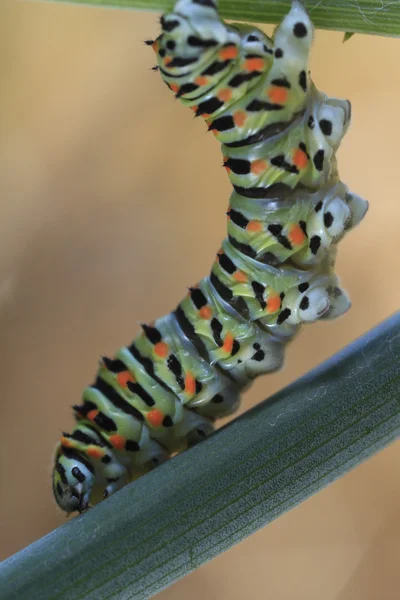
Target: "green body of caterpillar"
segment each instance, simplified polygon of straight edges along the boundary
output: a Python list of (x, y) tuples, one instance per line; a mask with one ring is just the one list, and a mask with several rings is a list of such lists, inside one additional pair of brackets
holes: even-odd
[(213, 421), (236, 410), (241, 392), (256, 376), (281, 368), (285, 344), (293, 338), (302, 323), (339, 316), (350, 307), (333, 270), (337, 241), (363, 218), (368, 204), (359, 197), (351, 194), (337, 176), (335, 152), (349, 124), (350, 102), (333, 99), (317, 91), (308, 75), (308, 57), (314, 29), (303, 6), (296, 1), (271, 40), (258, 28), (242, 25), (226, 25), (220, 20), (213, 0), (179, 0), (173, 12), (161, 18), (162, 34), (155, 42), (150, 42), (157, 54), (159, 71), (170, 89), (199, 116), (204, 116), (209, 129), (222, 144), (223, 161), (234, 189), (228, 212), (228, 232), (209, 275), (192, 288), (175, 311), (142, 328), (142, 332), (129, 346), (121, 348), (114, 359), (102, 358), (95, 382), (84, 391), (82, 404), (74, 407), (77, 424), (72, 434), (64, 434), (57, 447), (53, 483), (56, 501), (65, 511), (83, 510), (168, 458), (170, 454), (200, 441), (213, 431)]

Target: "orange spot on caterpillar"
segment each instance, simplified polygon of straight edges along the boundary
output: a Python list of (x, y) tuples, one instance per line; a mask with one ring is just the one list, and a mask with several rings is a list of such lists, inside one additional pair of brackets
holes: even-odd
[(148, 412), (146, 416), (148, 421), (151, 426), (155, 427), (159, 427), (162, 423), (164, 418), (164, 414), (158, 409), (152, 409), (152, 410)]
[(93, 458), (97, 459), (101, 459), (104, 455), (105, 451), (95, 446), (90, 446), (86, 451), (87, 455)]
[(262, 71), (264, 68), (264, 59), (262, 58), (251, 58), (244, 61), (244, 69), (250, 72), (257, 71)]
[(73, 445), (69, 439), (62, 436), (60, 440), (62, 446), (69, 448), (73, 446)]
[(238, 48), (234, 46), (230, 46), (220, 50), (219, 54), (219, 58), (223, 60), (228, 60), (236, 58), (238, 55)]
[(267, 301), (267, 311), (271, 313), (275, 312), (280, 309), (281, 301), (280, 296), (274, 295), (275, 296), (270, 296)]
[(254, 220), (249, 222), (246, 228), (249, 232), (260, 232), (263, 228), (262, 223)]
[(218, 99), (223, 102), (227, 102), (231, 99), (232, 95), (232, 90), (229, 88), (223, 88), (217, 95)]
[(302, 169), (306, 167), (308, 162), (308, 158), (305, 152), (299, 148), (298, 147), (295, 151), (293, 158), (293, 162), (296, 167), (300, 169)]
[(207, 306), (203, 306), (199, 311), (199, 316), (203, 319), (208, 320), (211, 318), (212, 314), (212, 310), (210, 306), (206, 305)]
[(240, 283), (244, 283), (247, 282), (248, 278), (246, 274), (242, 271), (238, 270), (233, 274), (233, 278)]
[(299, 225), (294, 225), (289, 231), (288, 236), (289, 240), (295, 245), (301, 245), (304, 241), (306, 237), (304, 232)]
[(190, 109), (195, 112), (197, 111), (198, 107), (199, 106), (191, 106)]
[(158, 40), (155, 40), (153, 44), (151, 46), (155, 53), (156, 52), (158, 51), (159, 44)]
[(126, 440), (122, 435), (116, 434), (109, 437), (109, 440), (113, 447), (119, 450), (123, 450), (125, 447)]
[(163, 61), (164, 65), (167, 66), (171, 63), (173, 59), (171, 58), (173, 57), (165, 57)]
[(282, 87), (273, 86), (267, 90), (267, 95), (272, 102), (278, 104), (283, 104), (286, 102), (288, 95), (288, 91), (286, 88)]
[(264, 172), (268, 167), (268, 165), (266, 161), (262, 159), (258, 159), (258, 160), (253, 161), (251, 165), (251, 172), (254, 174), (260, 174)]
[(200, 76), (196, 78), (194, 82), (196, 85), (201, 86), (207, 85), (208, 81), (208, 78), (204, 76)]
[(237, 110), (233, 115), (233, 118), (234, 122), (237, 127), (243, 127), (244, 124), (246, 120), (247, 116), (245, 112), (241, 110)]
[(131, 382), (135, 382), (135, 379), (132, 374), (128, 371), (124, 371), (117, 374), (117, 380), (120, 386), (124, 388), (127, 386), (127, 382), (129, 381)]
[(177, 93), (179, 90), (179, 86), (176, 84), (170, 84), (169, 86), (171, 90), (175, 93)]
[(194, 377), (189, 371), (186, 375), (185, 380), (185, 392), (186, 392), (191, 395), (195, 394), (196, 388), (196, 382)]
[(158, 356), (162, 358), (165, 358), (168, 354), (169, 350), (168, 345), (164, 342), (160, 342), (156, 343), (154, 347), (154, 353)]
[(94, 420), (99, 413), (99, 410), (95, 409), (93, 409), (87, 413), (87, 418), (92, 421)]
[(231, 354), (233, 346), (234, 339), (231, 333), (229, 332), (228, 332), (225, 337), (224, 342), (222, 348), (226, 353)]

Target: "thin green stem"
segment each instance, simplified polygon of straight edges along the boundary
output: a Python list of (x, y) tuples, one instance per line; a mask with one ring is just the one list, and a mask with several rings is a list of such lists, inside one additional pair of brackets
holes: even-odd
[[(308, 0), (306, 4), (315, 26), (319, 28), (349, 32), (373, 34), (387, 36), (400, 36), (400, 0), (396, 0), (385, 2), (381, 0)], [(288, 11), (291, 4), (291, 0), (219, 0), (219, 12), (223, 18), (242, 21), (277, 24)], [(164, 12), (171, 10), (174, 4), (174, 0), (71, 0), (77, 4)], [(70, 0), (54, 0), (62, 2)]]

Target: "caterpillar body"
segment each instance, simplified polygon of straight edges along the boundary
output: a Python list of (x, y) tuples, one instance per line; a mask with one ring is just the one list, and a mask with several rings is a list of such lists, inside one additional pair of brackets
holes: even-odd
[(145, 326), (131, 344), (120, 349), (114, 358), (102, 358), (94, 383), (85, 389), (82, 403), (74, 407), (77, 423), (71, 434), (63, 434), (56, 450), (53, 484), (55, 499), (64, 511), (83, 511), (172, 455), (212, 434), (215, 418), (230, 414), (237, 408), (241, 393), (256, 376), (281, 368), (285, 346), (305, 323), (339, 317), (351, 305), (334, 272), (336, 243), (365, 216), (368, 202), (350, 192), (338, 177), (335, 153), (350, 122), (350, 102), (328, 97), (316, 89), (308, 74), (308, 60), (314, 29), (303, 5), (296, 0), (271, 40), (260, 29), (247, 25), (227, 25), (219, 18), (215, 0), (178, 0), (172, 13), (161, 17), (162, 33), (155, 42), (149, 41), (157, 55), (158, 70), (166, 84), (185, 105), (204, 118), (209, 129), (222, 144), (223, 163), (233, 187), (228, 213), (228, 232), (209, 275), (193, 287), (173, 312)]

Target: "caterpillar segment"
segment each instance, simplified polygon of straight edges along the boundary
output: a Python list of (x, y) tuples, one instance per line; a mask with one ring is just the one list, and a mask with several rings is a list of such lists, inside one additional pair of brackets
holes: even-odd
[[(195, 112), (196, 116), (203, 116), (209, 128), (221, 143), (227, 144), (255, 140), (286, 127), (298, 113), (302, 113), (306, 104), (309, 85), (307, 66), (312, 40), (313, 27), (309, 18), (299, 3), (293, 4), (292, 9), (280, 25), (275, 36), (275, 44), (260, 29), (241, 24), (228, 26), (222, 23), (215, 8), (203, 5), (196, 6), (196, 20), (192, 15), (194, 1), (182, 0), (175, 5), (174, 12), (164, 16), (161, 21), (162, 33), (153, 46), (157, 54), (160, 71), (165, 81), (181, 100)], [(296, 34), (292, 33), (297, 23)]]
[(121, 348), (113, 358), (102, 357), (94, 382), (84, 390), (81, 404), (73, 407), (77, 423), (71, 434), (64, 433), (56, 448), (53, 488), (56, 501), (65, 512), (83, 511), (179, 452), (211, 435), (215, 420), (236, 411), (242, 393), (258, 375), (275, 371), (282, 366), (286, 344), (296, 336), (302, 324), (341, 316), (351, 305), (334, 272), (337, 242), (363, 219), (368, 207), (367, 201), (351, 193), (338, 177), (335, 153), (350, 123), (350, 102), (329, 97), (318, 91), (309, 77), (308, 63), (314, 28), (303, 5), (296, 0), (270, 40), (259, 28), (240, 24), (226, 25), (218, 16), (216, 0), (179, 0), (172, 11), (161, 18), (161, 34), (156, 41), (148, 41), (156, 54), (159, 74), (178, 99), (198, 116), (204, 117), (207, 127), (222, 145), (223, 164), (233, 187), (227, 214), (227, 233), (208, 276), (190, 288), (174, 311), (146, 325), (130, 345)]
[[(245, 145), (235, 146), (224, 144), (222, 148), (224, 159), (223, 165), (235, 190), (243, 196), (256, 197), (265, 197), (267, 190), (269, 195), (280, 185), (280, 195), (287, 193), (297, 186), (302, 185), (310, 189), (317, 189), (328, 180), (335, 176), (337, 171), (335, 153), (348, 126), (350, 109), (347, 101), (328, 99), (322, 94), (316, 93), (309, 97), (310, 107), (302, 116), (292, 122), (287, 129), (269, 138)], [(320, 123), (331, 123), (324, 129), (329, 135), (324, 134)]]
[(236, 385), (242, 388), (247, 386), (254, 377), (262, 373), (274, 371), (281, 367), (283, 360), (283, 347), (281, 341), (269, 333), (264, 331), (247, 319), (218, 293), (212, 284), (211, 277), (204, 279), (194, 288), (189, 293), (178, 306), (176, 315), (186, 329), (190, 331), (193, 338), (204, 347), (208, 355), (210, 363), (223, 371), (235, 381)]
[(304, 268), (321, 263), (332, 245), (336, 244), (343, 236), (345, 232), (355, 227), (365, 214), (366, 204), (363, 199), (350, 193), (347, 187), (340, 182), (325, 185), (314, 193), (296, 189), (294, 193), (284, 199), (279, 198), (271, 199), (248, 200), (236, 192), (232, 193), (227, 214), (228, 220), (228, 234), (231, 245), (247, 256), (272, 265), (278, 265), (290, 259), (296, 265)]

